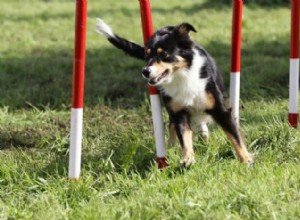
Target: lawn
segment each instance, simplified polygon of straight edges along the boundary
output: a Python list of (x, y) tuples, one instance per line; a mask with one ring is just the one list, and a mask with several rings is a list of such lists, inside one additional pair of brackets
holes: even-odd
[[(95, 33), (96, 18), (101, 17), (120, 35), (141, 43), (142, 37), (138, 1), (120, 1), (90, 0), (88, 7), (87, 46), (82, 172), (78, 182), (67, 181), (70, 116), (75, 1), (30, 0), (26, 1), (13, 0), (2, 2), (0, 9), (1, 34), (0, 39), (0, 219), (293, 219), (300, 219), (300, 130), (290, 128), (287, 123), (288, 103), (288, 82), (290, 9), (288, 4), (276, 4), (271, 7), (264, 4), (246, 4), (244, 8), (241, 83), (241, 125), (249, 150), (255, 154), (255, 166), (250, 170), (236, 160), (229, 143), (221, 129), (212, 124), (210, 140), (205, 144), (196, 133), (194, 140), (197, 163), (187, 171), (179, 166), (180, 150), (179, 145), (168, 149), (170, 167), (162, 172), (157, 169), (154, 161), (155, 155), (152, 121), (146, 83), (140, 73), (143, 62), (128, 57), (114, 48), (103, 38)], [(151, 0), (155, 28), (167, 25), (175, 25), (187, 20), (198, 30), (192, 34), (193, 39), (206, 48), (215, 58), (223, 74), (225, 85), (228, 91), (229, 83), (231, 28), (231, 4), (214, 0), (191, 0), (183, 2), (178, 0)], [(165, 123), (168, 117), (164, 111)]]

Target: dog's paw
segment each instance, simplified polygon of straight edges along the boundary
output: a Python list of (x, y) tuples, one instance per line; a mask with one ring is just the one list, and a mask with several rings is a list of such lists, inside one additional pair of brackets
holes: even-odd
[(183, 157), (180, 161), (181, 166), (184, 167), (188, 168), (189, 167), (195, 163), (195, 159), (193, 155), (189, 156), (187, 156)]
[(96, 32), (106, 37), (107, 38), (113, 37), (114, 35), (112, 30), (110, 26), (103, 21), (102, 19), (98, 18), (97, 17)]
[(250, 169), (254, 168), (254, 161), (251, 161), (247, 163), (247, 167)]
[(209, 132), (207, 131), (201, 131), (200, 135), (202, 139), (206, 142), (208, 141), (209, 137)]
[(240, 162), (247, 165), (248, 168), (253, 168), (254, 166), (254, 156), (253, 154), (249, 154), (248, 152), (247, 156), (243, 157), (245, 158), (240, 158)]
[(246, 163), (247, 163), (248, 168), (254, 168), (254, 154), (250, 154), (250, 157)]

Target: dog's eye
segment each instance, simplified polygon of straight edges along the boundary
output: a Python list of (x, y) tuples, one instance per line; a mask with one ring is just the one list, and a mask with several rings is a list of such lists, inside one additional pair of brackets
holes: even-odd
[(165, 58), (168, 57), (168, 53), (164, 51), (163, 51), (159, 54), (161, 58)]

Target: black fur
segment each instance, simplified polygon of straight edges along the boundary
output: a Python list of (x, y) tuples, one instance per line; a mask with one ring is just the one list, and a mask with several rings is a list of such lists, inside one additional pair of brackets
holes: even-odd
[[(245, 146), (239, 132), (239, 128), (229, 109), (225, 107), (223, 95), (224, 87), (221, 75), (214, 60), (208, 52), (202, 47), (196, 44), (189, 36), (190, 31), (196, 32), (196, 30), (191, 24), (185, 23), (175, 26), (170, 26), (164, 27), (156, 31), (146, 44), (146, 53), (143, 46), (137, 44), (129, 41), (114, 34), (113, 36), (107, 36), (108, 40), (116, 47), (122, 50), (127, 54), (133, 57), (147, 61), (142, 74), (147, 78), (149, 83), (156, 85), (158, 89), (162, 90), (162, 99), (168, 111), (170, 120), (170, 125), (174, 125), (178, 138), (183, 149), (188, 151), (191, 150), (193, 154), (190, 144), (191, 138), (188, 134), (185, 138), (184, 135), (191, 131), (191, 117), (190, 106), (182, 106), (178, 105), (174, 107), (173, 100), (177, 97), (172, 97), (164, 91), (163, 87), (158, 83), (163, 74), (154, 79), (150, 79), (149, 75), (150, 71), (149, 66), (165, 64), (173, 65), (174, 68), (181, 63), (185, 69), (189, 69), (196, 55), (195, 50), (199, 53), (200, 57), (206, 57), (205, 62), (199, 71), (199, 80), (203, 79), (207, 79), (207, 83), (205, 87), (205, 91), (209, 100), (203, 112), (211, 116), (224, 130), (230, 139), (237, 153), (237, 155), (242, 162), (252, 163), (252, 159)], [(167, 68), (166, 74), (168, 77), (169, 71)], [(183, 161), (188, 165), (189, 161)], [(190, 141), (185, 141), (188, 137)]]
[(139, 45), (132, 42), (125, 40), (127, 39), (122, 38), (117, 35), (114, 35), (114, 37), (109, 37), (108, 40), (109, 42), (119, 49), (123, 50), (125, 53), (135, 58), (143, 60), (145, 59), (145, 52), (143, 47)]

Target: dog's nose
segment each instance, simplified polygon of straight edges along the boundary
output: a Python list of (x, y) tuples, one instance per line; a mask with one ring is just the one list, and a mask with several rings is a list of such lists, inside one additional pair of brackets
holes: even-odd
[(147, 79), (148, 79), (151, 72), (151, 69), (148, 67), (144, 67), (142, 70), (142, 75)]

